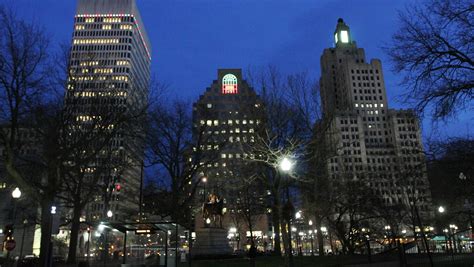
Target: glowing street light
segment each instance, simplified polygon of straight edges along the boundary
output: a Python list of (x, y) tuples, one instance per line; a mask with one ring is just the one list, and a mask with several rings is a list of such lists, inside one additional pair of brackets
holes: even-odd
[(113, 217), (113, 212), (110, 210), (108, 210), (107, 213), (107, 217), (109, 218)]
[(12, 196), (15, 200), (16, 199), (20, 198), (22, 193), (21, 192), (19, 188), (17, 186), (12, 192)]
[(301, 211), (297, 211), (299, 212), (296, 212), (295, 217), (296, 219), (300, 219), (302, 216)]
[(207, 183), (207, 177), (202, 177), (201, 180), (203, 183)]
[(445, 208), (443, 206), (439, 206), (438, 211), (440, 213), (444, 213), (445, 212)]
[(292, 168), (294, 164), (288, 157), (285, 157), (280, 161), (279, 166), (279, 167), (282, 171), (287, 172), (291, 171)]
[(313, 221), (311, 220), (310, 219), (308, 223), (310, 227), (311, 226), (313, 225)]

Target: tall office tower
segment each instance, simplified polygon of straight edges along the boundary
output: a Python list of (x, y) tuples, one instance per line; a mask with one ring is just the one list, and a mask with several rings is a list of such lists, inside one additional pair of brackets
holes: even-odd
[(245, 157), (253, 157), (247, 148), (255, 142), (258, 132), (262, 130), (263, 107), (260, 98), (242, 77), (241, 69), (218, 69), (218, 80), (214, 80), (212, 84), (193, 106), (194, 137), (202, 139), (201, 147), (205, 152), (208, 159), (212, 157), (212, 163), (208, 163), (202, 173), (207, 177), (206, 188), (207, 192), (213, 192), (229, 199), (228, 185), (237, 180), (242, 171)]
[[(105, 118), (97, 118), (95, 114), (98, 111), (114, 114), (128, 114), (132, 117), (146, 108), (149, 86), (151, 57), (150, 44), (138, 9), (134, 0), (78, 0), (77, 11), (75, 18), (72, 46), (70, 57), (70, 77), (66, 99), (66, 103), (73, 111), (79, 126), (72, 130), (72, 134), (94, 121), (99, 123)], [(122, 220), (128, 218), (130, 213), (137, 214), (139, 202), (139, 194), (142, 172), (143, 144), (137, 136), (130, 136), (130, 132), (136, 131), (141, 125), (134, 125), (133, 129), (124, 127), (115, 130), (113, 136), (97, 157), (97, 161), (84, 171), (92, 172), (98, 168), (107, 170), (102, 173), (97, 186), (97, 194), (91, 204), (86, 208), (90, 220), (98, 220), (106, 215), (108, 211), (112, 211), (115, 220)], [(108, 125), (113, 129), (116, 125)]]
[[(233, 236), (246, 236), (245, 222), (239, 226), (235, 224), (236, 219), (242, 222), (243, 218), (239, 210), (243, 208), (239, 201), (239, 193), (243, 185), (250, 181), (253, 174), (257, 172), (255, 164), (251, 163), (254, 156), (251, 148), (257, 140), (257, 135), (264, 131), (264, 109), (261, 99), (242, 77), (241, 69), (218, 69), (217, 78), (193, 106), (193, 129), (194, 137), (200, 139), (200, 151), (204, 151), (201, 163), (205, 165), (200, 175), (206, 178), (206, 182), (201, 184), (196, 201), (199, 207), (211, 192), (224, 199), (227, 212), (223, 220), (223, 226), (227, 229), (237, 229), (237, 233), (229, 233)], [(268, 231), (271, 229), (266, 216), (259, 216), (253, 228), (257, 236), (262, 237), (268, 235)], [(264, 187), (255, 182), (251, 185), (255, 187), (252, 193), (257, 197), (265, 196)], [(196, 230), (204, 226), (204, 221), (201, 216), (196, 216), (195, 224)], [(266, 210), (262, 210), (263, 215)]]
[(376, 59), (366, 62), (364, 49), (357, 47), (356, 43), (352, 40), (350, 30), (343, 20), (339, 19), (334, 33), (335, 47), (325, 49), (321, 57), (321, 72), (320, 85), (324, 119), (329, 122), (330, 128), (328, 139), (337, 153), (329, 159), (327, 164), (329, 175), (334, 179), (343, 179), (364, 178), (368, 179), (370, 186), (383, 200), (388, 205), (393, 205), (416, 201), (419, 205), (420, 211), (428, 215), (430, 209), (431, 197), (426, 172), (426, 166), (420, 132), (419, 121), (413, 112), (409, 110), (397, 110), (389, 109), (387, 99), (381, 61)]

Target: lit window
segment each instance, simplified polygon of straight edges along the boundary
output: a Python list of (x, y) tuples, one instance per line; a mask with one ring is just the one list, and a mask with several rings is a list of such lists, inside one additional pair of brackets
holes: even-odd
[(355, 107), (358, 107), (359, 106), (357, 102), (355, 105)]
[(348, 43), (349, 41), (349, 36), (347, 31), (342, 31), (340, 32), (341, 38), (341, 42), (344, 43)]
[(384, 104), (380, 104), (380, 107), (384, 107)]
[(210, 103), (208, 103), (207, 106), (207, 108), (212, 108), (212, 104)]
[(238, 88), (237, 79), (235, 75), (231, 74), (227, 74), (223, 77), (222, 82), (222, 93), (225, 94), (237, 94), (238, 92)]
[(225, 159), (226, 158), (226, 154), (221, 154), (221, 158)]
[(218, 120), (214, 120), (214, 126), (218, 126), (219, 123)]
[(206, 121), (207, 126), (212, 126), (212, 120), (207, 120), (207, 123)]

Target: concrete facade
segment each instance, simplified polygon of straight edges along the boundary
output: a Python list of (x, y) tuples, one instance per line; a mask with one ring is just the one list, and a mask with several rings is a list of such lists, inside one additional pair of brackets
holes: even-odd
[(364, 49), (358, 47), (351, 37), (350, 30), (343, 20), (339, 18), (335, 33), (335, 47), (325, 49), (321, 57), (321, 75), (320, 82), (324, 119), (330, 123), (328, 138), (336, 155), (330, 158), (327, 163), (328, 173), (332, 179), (368, 179), (369, 185), (381, 198), (386, 205), (406, 204), (416, 201), (421, 211), (428, 216), (431, 209), (431, 198), (426, 171), (426, 166), (419, 122), (413, 111), (389, 109), (381, 61), (377, 59), (366, 60)]
[[(112, 112), (124, 112), (131, 114), (144, 110), (147, 104), (150, 77), (151, 47), (141, 17), (134, 0), (79, 0), (75, 19), (70, 62), (70, 72), (73, 80), (70, 84), (66, 100), (66, 105), (75, 110), (78, 122), (86, 124), (92, 116), (94, 110), (105, 107)], [(103, 218), (108, 210), (112, 211), (114, 215), (113, 220), (133, 219), (129, 215), (138, 215), (139, 195), (140, 184), (142, 175), (143, 145), (137, 137), (129, 137), (129, 131), (138, 129), (123, 129), (118, 130), (104, 151), (110, 152), (116, 164), (110, 168), (110, 172), (102, 178), (98, 186), (98, 193), (94, 200), (86, 209), (87, 221), (98, 221)], [(108, 190), (114, 190), (109, 199), (106, 197)], [(100, 155), (96, 163), (101, 164)]]

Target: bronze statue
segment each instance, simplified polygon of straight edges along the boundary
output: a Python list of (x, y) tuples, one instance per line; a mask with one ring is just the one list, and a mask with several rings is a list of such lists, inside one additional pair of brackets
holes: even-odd
[(209, 226), (213, 226), (216, 227), (218, 221), (219, 225), (218, 227), (222, 228), (222, 218), (225, 212), (225, 208), (223, 206), (223, 200), (216, 194), (213, 193), (209, 194), (207, 202), (203, 203), (202, 210), (203, 218), (205, 221), (210, 220)]

